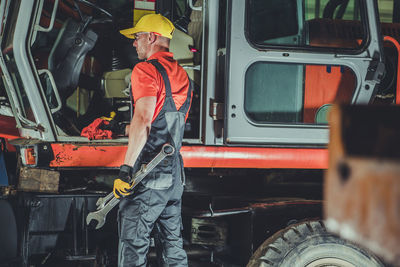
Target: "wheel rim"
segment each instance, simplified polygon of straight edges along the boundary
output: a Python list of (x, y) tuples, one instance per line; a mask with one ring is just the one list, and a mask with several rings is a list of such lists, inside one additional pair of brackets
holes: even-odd
[(306, 265), (305, 267), (356, 267), (356, 266), (349, 262), (341, 259), (335, 258), (322, 258), (324, 259), (319, 259), (312, 262)]

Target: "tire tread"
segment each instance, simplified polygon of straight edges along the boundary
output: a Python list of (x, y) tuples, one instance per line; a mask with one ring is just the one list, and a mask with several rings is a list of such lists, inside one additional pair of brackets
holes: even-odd
[[(332, 234), (328, 233), (323, 221), (308, 221), (306, 222), (302, 222), (288, 227), (279, 231), (267, 239), (254, 253), (246, 267), (275, 266), (281, 266), (281, 262), (290, 252), (293, 256), (293, 251), (300, 256), (302, 252), (298, 246), (305, 242), (309, 242), (309, 245), (318, 245), (322, 243), (333, 243), (355, 248), (343, 239), (338, 238)], [(373, 261), (375, 261), (371, 255), (365, 255)]]

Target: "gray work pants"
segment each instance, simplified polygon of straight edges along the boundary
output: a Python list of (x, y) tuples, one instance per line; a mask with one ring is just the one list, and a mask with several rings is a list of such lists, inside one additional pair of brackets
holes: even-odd
[(187, 257), (186, 253), (183, 249), (183, 242), (181, 232), (181, 198), (183, 191), (183, 187), (179, 178), (175, 177), (174, 181), (170, 187), (166, 189), (153, 189), (140, 184), (133, 195), (122, 199), (119, 205), (118, 219), (119, 237), (118, 260), (118, 266), (123, 267), (142, 266), (146, 266), (147, 261), (146, 257), (149, 249), (150, 241), (150, 235), (154, 228), (159, 265), (164, 266), (187, 266)]

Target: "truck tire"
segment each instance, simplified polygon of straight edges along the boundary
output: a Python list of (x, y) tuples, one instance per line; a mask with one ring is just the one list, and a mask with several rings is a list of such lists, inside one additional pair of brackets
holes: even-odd
[(294, 267), (314, 267), (321, 266), (354, 267), (362, 266), (377, 267), (385, 266), (376, 258), (360, 248), (327, 232), (322, 221), (309, 221), (292, 225), (278, 232), (266, 240), (255, 252), (248, 263), (247, 267), (265, 266)]

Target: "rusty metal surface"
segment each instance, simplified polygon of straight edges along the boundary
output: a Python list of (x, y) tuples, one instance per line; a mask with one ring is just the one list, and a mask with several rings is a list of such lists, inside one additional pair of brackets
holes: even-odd
[[(233, 147), (189, 146), (183, 146), (181, 150), (185, 167), (202, 168), (268, 168), (301, 169), (326, 169), (328, 165), (328, 153), (327, 149), (306, 148), (268, 148), (246, 147)], [(54, 160), (50, 162), (50, 167), (119, 167), (123, 162), (127, 147), (126, 145), (80, 145), (55, 143), (51, 145), (54, 155)]]
[(57, 193), (59, 185), (59, 179), (60, 175), (58, 171), (54, 171), (42, 169), (34, 168), (22, 167), (20, 170), (18, 190), (23, 191), (40, 192)]
[[(400, 122), (399, 112), (400, 108), (387, 110), (387, 115), (392, 118), (374, 117), (371, 113), (378, 113), (383, 110), (351, 110), (335, 107), (331, 113), (331, 141), (329, 145), (330, 153), (330, 165), (325, 177), (324, 192), (325, 203), (324, 210), (327, 228), (345, 238), (355, 242), (382, 257), (386, 262), (395, 263), (400, 263), (400, 159), (396, 150), (400, 137), (398, 133)], [(353, 130), (353, 135), (347, 135), (345, 130), (355, 123), (354, 118), (360, 119), (359, 114), (365, 115), (364, 124), (373, 128), (358, 133)], [(367, 147), (354, 147), (357, 142)], [(361, 138), (365, 141), (356, 141)]]

